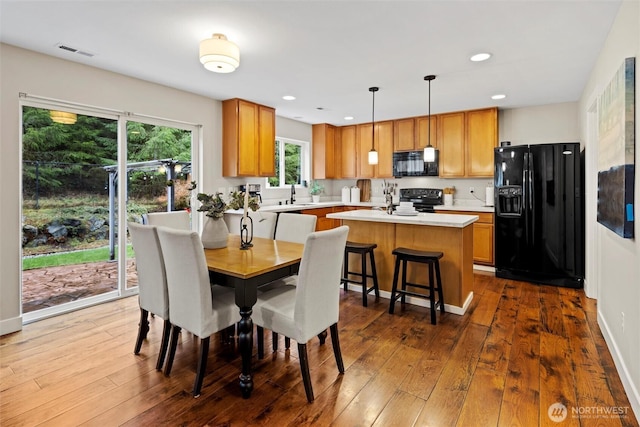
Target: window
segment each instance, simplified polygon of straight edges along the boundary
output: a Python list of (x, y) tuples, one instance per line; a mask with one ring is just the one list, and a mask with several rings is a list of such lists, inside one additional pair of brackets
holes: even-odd
[(288, 187), (292, 185), (300, 185), (309, 180), (309, 142), (292, 140), (284, 138), (276, 138), (275, 144), (276, 176), (267, 178), (267, 187), (273, 188), (282, 187)]

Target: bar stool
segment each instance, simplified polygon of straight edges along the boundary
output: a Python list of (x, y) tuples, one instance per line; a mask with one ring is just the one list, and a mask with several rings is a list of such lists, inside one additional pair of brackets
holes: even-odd
[[(344, 253), (344, 261), (343, 265), (344, 271), (344, 275), (341, 281), (344, 285), (345, 292), (347, 291), (349, 282), (362, 285), (363, 302), (363, 306), (367, 308), (367, 295), (373, 290), (377, 299), (379, 296), (379, 291), (377, 274), (374, 256), (374, 250), (378, 245), (374, 243), (360, 243), (347, 241)], [(361, 258), (361, 273), (349, 271), (349, 253), (359, 254)], [(371, 267), (371, 274), (367, 274), (367, 268), (366, 255), (369, 254)], [(355, 281), (349, 279), (349, 274), (360, 276), (360, 281)], [(373, 286), (367, 289), (367, 278), (372, 278), (373, 282)]]
[[(389, 311), (390, 315), (394, 313), (395, 302), (400, 298), (403, 305), (405, 303), (406, 295), (428, 299), (430, 300), (431, 320), (432, 324), (436, 325), (436, 311), (438, 304), (442, 313), (445, 312), (441, 278), (439, 261), (443, 256), (443, 252), (434, 252), (417, 250), (400, 247), (393, 250), (392, 254), (396, 256), (393, 283)], [(429, 285), (416, 284), (407, 282), (406, 274), (408, 262), (412, 262), (428, 264), (429, 268), (429, 275), (428, 273)], [(402, 262), (402, 280), (401, 289), (397, 289), (398, 276), (401, 262)], [(429, 290), (428, 294), (420, 293), (407, 290), (407, 286), (420, 289)], [(438, 294), (438, 302), (435, 301), (435, 294), (436, 290)], [(434, 278), (434, 268), (435, 270), (435, 281)]]

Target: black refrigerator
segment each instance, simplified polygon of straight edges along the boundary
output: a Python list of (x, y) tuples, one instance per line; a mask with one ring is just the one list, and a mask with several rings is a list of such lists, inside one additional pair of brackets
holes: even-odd
[(579, 143), (555, 143), (514, 146), (503, 146), (495, 149), (494, 187), (495, 209), (495, 264), (497, 277), (575, 288), (582, 288), (584, 279), (584, 192), (583, 159)]

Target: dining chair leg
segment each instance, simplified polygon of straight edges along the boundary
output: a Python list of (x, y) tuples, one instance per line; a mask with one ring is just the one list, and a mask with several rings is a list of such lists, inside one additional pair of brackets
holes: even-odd
[(164, 371), (165, 376), (169, 376), (171, 371), (177, 347), (178, 340), (181, 329), (179, 326), (174, 325), (171, 331), (171, 336), (167, 362), (165, 366), (165, 373)]
[(300, 364), (301, 371), (303, 379), (306, 395), (308, 402), (313, 402), (314, 398), (311, 381), (307, 351), (306, 344), (298, 343), (298, 349)]
[(209, 349), (210, 337), (201, 338), (200, 343), (200, 353), (199, 362), (197, 367), (196, 378), (194, 384), (193, 393), (193, 397), (195, 398), (199, 397), (201, 393), (201, 389), (206, 369)]
[(278, 349), (278, 333), (274, 332), (272, 332), (272, 346), (273, 352), (276, 352)]
[(290, 348), (290, 344), (291, 340), (290, 338), (285, 336), (285, 340), (284, 338), (285, 344), (285, 349), (289, 349)]
[(169, 320), (165, 320), (164, 323), (163, 331), (159, 353), (156, 368), (156, 370), (161, 371), (163, 366), (168, 347), (171, 333), (171, 328), (172, 326)]
[(146, 339), (149, 328), (148, 315), (148, 311), (140, 308), (140, 318), (137, 338), (134, 350), (134, 354), (139, 354), (144, 339)]
[(258, 359), (263, 359), (264, 355), (264, 328), (258, 325), (256, 331), (257, 337), (258, 355)]
[(337, 323), (330, 326), (331, 337), (334, 354), (339, 372), (342, 374), (344, 373), (344, 366), (339, 342), (338, 329)]
[(327, 335), (327, 331), (325, 330), (319, 334), (317, 335), (319, 339), (320, 343), (320, 345), (324, 345), (324, 344), (326, 340)]

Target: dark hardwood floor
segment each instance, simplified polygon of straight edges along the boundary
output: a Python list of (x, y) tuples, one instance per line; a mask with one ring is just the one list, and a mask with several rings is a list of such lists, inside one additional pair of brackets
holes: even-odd
[[(341, 295), (340, 339), (346, 372), (338, 374), (329, 339), (322, 347), (315, 339), (308, 346), (315, 400), (311, 405), (306, 400), (294, 342), (287, 352), (280, 336), (279, 351), (260, 360), (254, 359), (254, 392), (249, 400), (242, 399), (238, 386), (240, 360), (235, 346), (222, 343), (220, 336), (214, 336), (201, 397), (195, 400), (190, 394), (195, 374), (198, 344), (189, 333), (183, 332), (170, 378), (154, 370), (163, 321), (152, 318), (150, 335), (139, 356), (133, 355), (139, 312), (135, 296), (27, 325), (22, 331), (0, 338), (0, 426), (128, 425), (133, 426), (179, 425), (212, 426), (242, 425), (431, 426), (638, 426), (596, 320), (596, 302), (586, 298), (581, 290), (532, 285), (477, 273), (474, 278), (474, 300), (465, 316), (438, 315), (438, 325), (430, 325), (427, 309), (408, 305), (389, 316), (388, 300), (369, 297), (369, 308), (361, 307), (361, 294), (353, 291)], [(549, 417), (549, 407), (556, 402), (566, 405), (566, 419), (559, 424)]]

